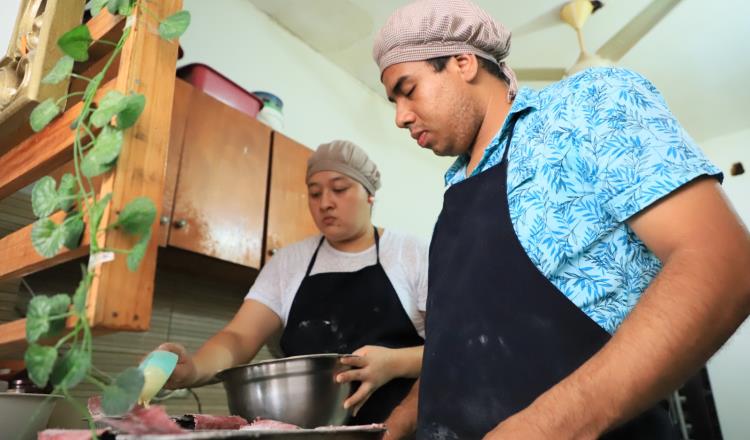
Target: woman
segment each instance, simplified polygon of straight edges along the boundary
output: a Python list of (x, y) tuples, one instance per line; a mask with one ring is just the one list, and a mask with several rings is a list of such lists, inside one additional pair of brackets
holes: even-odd
[(325, 353), (353, 353), (360, 357), (343, 358), (342, 362), (355, 367), (335, 378), (340, 382), (354, 381), (361, 384), (343, 405), (354, 410), (348, 424), (361, 424), (383, 422), (395, 406), (406, 396), (421, 367), (424, 327), (423, 314), (427, 285), (427, 249), (415, 238), (372, 226), (371, 215), (375, 192), (380, 187), (380, 176), (376, 166), (359, 147), (348, 141), (334, 141), (320, 146), (309, 159), (306, 177), (310, 212), (321, 234), (283, 248), (264, 266), (241, 307), (229, 324), (210, 339), (192, 356), (177, 344), (163, 344), (160, 348), (176, 352), (181, 358), (167, 386), (173, 388), (199, 385), (209, 380), (217, 371), (250, 361), (268, 339), (282, 329), (280, 347), (285, 356)]

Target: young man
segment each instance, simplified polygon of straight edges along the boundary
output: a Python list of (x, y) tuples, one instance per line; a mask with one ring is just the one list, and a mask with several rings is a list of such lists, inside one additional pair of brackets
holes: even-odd
[[(376, 38), (373, 54), (389, 99), (396, 104), (396, 125), (409, 131), (420, 146), (440, 155), (459, 156), (446, 175), (447, 192), (431, 243), (424, 362), (419, 386), (417, 438), (425, 439), (575, 439), (614, 438), (665, 439), (675, 434), (663, 408), (656, 404), (700, 367), (740, 325), (750, 310), (750, 236), (720, 190), (721, 172), (707, 160), (674, 117), (653, 85), (638, 74), (618, 68), (589, 69), (540, 91), (517, 89), (514, 72), (503, 62), (510, 49), (510, 33), (469, 0), (423, 0), (396, 10)], [(417, 397), (415, 389), (388, 419), (389, 438), (400, 438), (415, 430)]]

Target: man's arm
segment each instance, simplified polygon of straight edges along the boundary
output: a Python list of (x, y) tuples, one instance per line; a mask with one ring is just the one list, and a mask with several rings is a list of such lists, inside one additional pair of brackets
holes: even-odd
[(677, 388), (709, 359), (743, 322), (750, 311), (750, 235), (731, 208), (717, 182), (712, 179), (702, 179), (685, 186), (631, 219), (627, 222), (645, 244), (663, 263), (663, 268), (609, 342), (592, 358), (568, 377), (542, 395), (527, 408), (499, 425), (486, 438), (519, 438), (594, 439), (607, 430), (637, 415)]
[(382, 440), (395, 440), (412, 438), (416, 432), (417, 424), (418, 394), (420, 381), (418, 379), (414, 384), (408, 395), (404, 399), (391, 413), (385, 423), (387, 431)]

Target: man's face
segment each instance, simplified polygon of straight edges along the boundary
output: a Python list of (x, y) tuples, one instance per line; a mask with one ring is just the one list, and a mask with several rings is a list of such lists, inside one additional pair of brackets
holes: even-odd
[(427, 61), (406, 62), (393, 65), (385, 69), (382, 78), (389, 100), (396, 104), (396, 125), (401, 128), (406, 128), (421, 147), (430, 149), (438, 156), (456, 156), (467, 152), (473, 144), (483, 120), (483, 111), (473, 98), (466, 74), (453, 56), (443, 71), (437, 72)]

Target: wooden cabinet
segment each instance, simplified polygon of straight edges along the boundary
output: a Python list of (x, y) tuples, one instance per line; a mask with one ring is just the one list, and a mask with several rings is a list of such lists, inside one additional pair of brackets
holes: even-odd
[(167, 241), (168, 245), (249, 267), (260, 268), (261, 261), (271, 134), (271, 128), (203, 93), (194, 89), (189, 103), (184, 130), (181, 156), (174, 194), (174, 200)]
[(174, 107), (165, 177), (165, 189), (158, 241), (161, 247), (170, 246), (248, 267), (257, 268), (278, 249), (318, 232), (308, 210), (305, 177), (307, 161), (312, 150), (271, 129), (252, 118), (195, 89), (189, 83), (178, 79), (175, 86)]
[(305, 180), (307, 161), (312, 153), (310, 149), (279, 133), (273, 132), (272, 155), (267, 213), (268, 218), (265, 239), (266, 246), (265, 259), (272, 257), (276, 250), (314, 234), (318, 231), (309, 212), (307, 200), (307, 190)]

